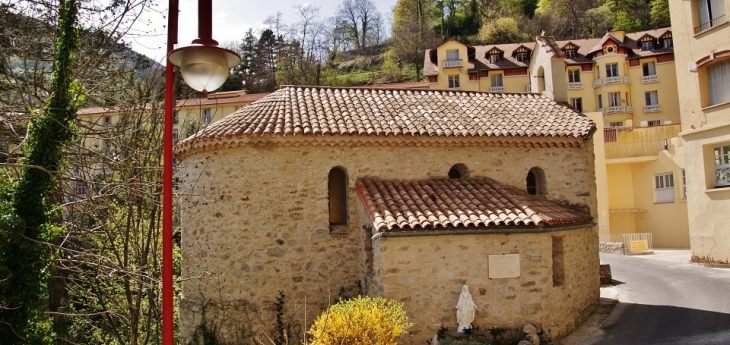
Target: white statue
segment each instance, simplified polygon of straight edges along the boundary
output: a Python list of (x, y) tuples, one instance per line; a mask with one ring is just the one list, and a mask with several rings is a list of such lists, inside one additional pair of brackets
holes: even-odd
[(470, 328), (475, 316), (476, 305), (473, 301), (467, 285), (463, 285), (461, 293), (456, 307), (457, 311), (456, 315), (458, 324), (457, 332), (462, 333), (464, 332), (464, 328)]

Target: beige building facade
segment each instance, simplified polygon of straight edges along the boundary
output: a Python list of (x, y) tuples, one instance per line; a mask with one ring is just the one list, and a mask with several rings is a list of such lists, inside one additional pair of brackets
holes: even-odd
[(730, 263), (730, 226), (727, 221), (730, 210), (730, 24), (727, 17), (730, 12), (730, 2), (719, 0), (694, 0), (690, 1), (670, 1), (671, 17), (677, 42), (683, 46), (676, 54), (676, 67), (678, 83), (683, 86), (679, 96), (679, 106), (682, 119), (681, 138), (683, 142), (686, 171), (686, 187), (691, 246), (693, 258), (699, 261)]
[(459, 89), (486, 92), (535, 92), (568, 104), (594, 119), (602, 129), (602, 138), (596, 140), (596, 170), (599, 195), (598, 223), (603, 241), (621, 241), (624, 235), (639, 233), (651, 234), (654, 247), (686, 248), (690, 246), (685, 191), (683, 142), (677, 138), (680, 130), (679, 101), (674, 58), (674, 40), (671, 27), (633, 33), (613, 31), (600, 38), (557, 41), (549, 37), (537, 37), (537, 42), (480, 46), (469, 46), (453, 40), (426, 52), (424, 73), (428, 75), (432, 89)]
[[(217, 326), (225, 339), (272, 329), (275, 316), (272, 306), (281, 290), (286, 297), (286, 318), (304, 328), (338, 296), (361, 293), (400, 300), (414, 325), (399, 343), (420, 344), (434, 336), (441, 326), (456, 328), (455, 306), (463, 284), (469, 285), (478, 310), (474, 325), (486, 330), (495, 327), (520, 327), (529, 322), (539, 324), (558, 338), (577, 328), (598, 304), (598, 240), (592, 135), (596, 124), (579, 113), (542, 96), (392, 89), (286, 87), (210, 126), (175, 147), (180, 161), (183, 284), (180, 311), (182, 336), (188, 340), (203, 321)], [(505, 271), (489, 266), (504, 256), (512, 267)]]

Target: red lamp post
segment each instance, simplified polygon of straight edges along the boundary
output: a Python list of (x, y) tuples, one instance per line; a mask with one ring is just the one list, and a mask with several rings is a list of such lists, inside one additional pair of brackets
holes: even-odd
[(162, 288), (162, 337), (164, 345), (174, 345), (173, 303), (174, 299), (172, 258), (173, 244), (173, 195), (172, 191), (173, 183), (173, 151), (174, 91), (174, 65), (180, 66), (183, 78), (188, 85), (197, 90), (205, 92), (217, 89), (225, 82), (229, 69), (240, 63), (240, 57), (234, 52), (218, 47), (218, 42), (212, 39), (212, 0), (199, 0), (199, 38), (193, 40), (192, 45), (173, 50), (177, 40), (178, 18), (178, 0), (169, 0), (169, 9), (167, 47), (168, 58), (166, 70), (165, 111), (163, 146), (163, 225)]

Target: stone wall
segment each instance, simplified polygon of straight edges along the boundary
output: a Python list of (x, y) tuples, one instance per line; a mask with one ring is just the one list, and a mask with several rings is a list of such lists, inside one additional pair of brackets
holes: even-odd
[[(308, 325), (343, 290), (351, 296), (361, 288), (367, 291), (372, 283), (372, 255), (370, 233), (361, 227), (368, 221), (358, 211), (358, 201), (354, 188), (357, 178), (367, 176), (389, 179), (445, 178), (453, 165), (461, 163), (468, 167), (470, 176), (487, 176), (505, 184), (524, 187), (526, 174), (533, 167), (542, 167), (547, 183), (547, 198), (595, 216), (596, 205), (592, 142), (573, 148), (520, 148), (483, 145), (467, 145), (460, 147), (442, 144), (439, 138), (412, 138), (420, 147), (404, 144), (396, 147), (366, 142), (344, 143), (340, 146), (314, 146), (295, 138), (259, 138), (256, 147), (244, 146), (189, 153), (182, 158), (177, 176), (181, 179), (179, 195), (182, 239), (182, 295), (180, 307), (180, 327), (183, 338), (188, 339), (201, 320), (204, 305), (207, 321), (214, 320), (224, 338), (233, 339), (248, 328), (271, 330), (274, 316), (273, 303), (281, 290), (286, 297), (287, 320)], [(327, 177), (331, 167), (342, 167), (347, 174), (350, 190), (348, 196), (349, 226), (331, 231), (328, 221)], [(529, 246), (542, 253), (541, 244), (535, 243)]]
[[(373, 291), (404, 303), (404, 308), (414, 325), (402, 342), (406, 344), (421, 344), (434, 336), (441, 326), (456, 329), (455, 307), (463, 284), (468, 285), (478, 309), (473, 325), (485, 332), (494, 327), (520, 328), (527, 323), (540, 324), (554, 337), (560, 337), (575, 329), (595, 310), (599, 300), (599, 269), (597, 230), (592, 227), (585, 229), (525, 234), (477, 234), (399, 237), (382, 237), (375, 240), (374, 249), (376, 287)], [(488, 255), (520, 254), (520, 278), (488, 279)], [(565, 281), (559, 286), (554, 286), (553, 278), (552, 237), (563, 237)]]

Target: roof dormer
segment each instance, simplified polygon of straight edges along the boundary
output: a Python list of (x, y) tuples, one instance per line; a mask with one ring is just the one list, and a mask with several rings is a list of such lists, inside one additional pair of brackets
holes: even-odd
[(502, 60), (504, 55), (504, 51), (500, 49), (495, 46), (486, 52), (485, 57), (489, 62), (489, 63), (494, 64), (498, 63)]
[(658, 38), (658, 42), (661, 46), (661, 47), (665, 49), (669, 48), (673, 48), (673, 40), (672, 31), (668, 30)]
[(566, 58), (571, 59), (575, 58), (577, 55), (578, 50), (580, 47), (571, 42), (569, 42), (565, 45), (564, 45), (562, 49), (566, 57)]
[(657, 43), (657, 39), (649, 34), (645, 34), (637, 40), (637, 42), (640, 46), (641, 47), (641, 51), (651, 51), (655, 49), (656, 49)]
[(515, 49), (512, 53), (512, 58), (519, 62), (525, 63), (529, 63), (530, 57), (531, 59), (532, 50), (528, 48), (523, 45), (520, 45), (519, 47)]

